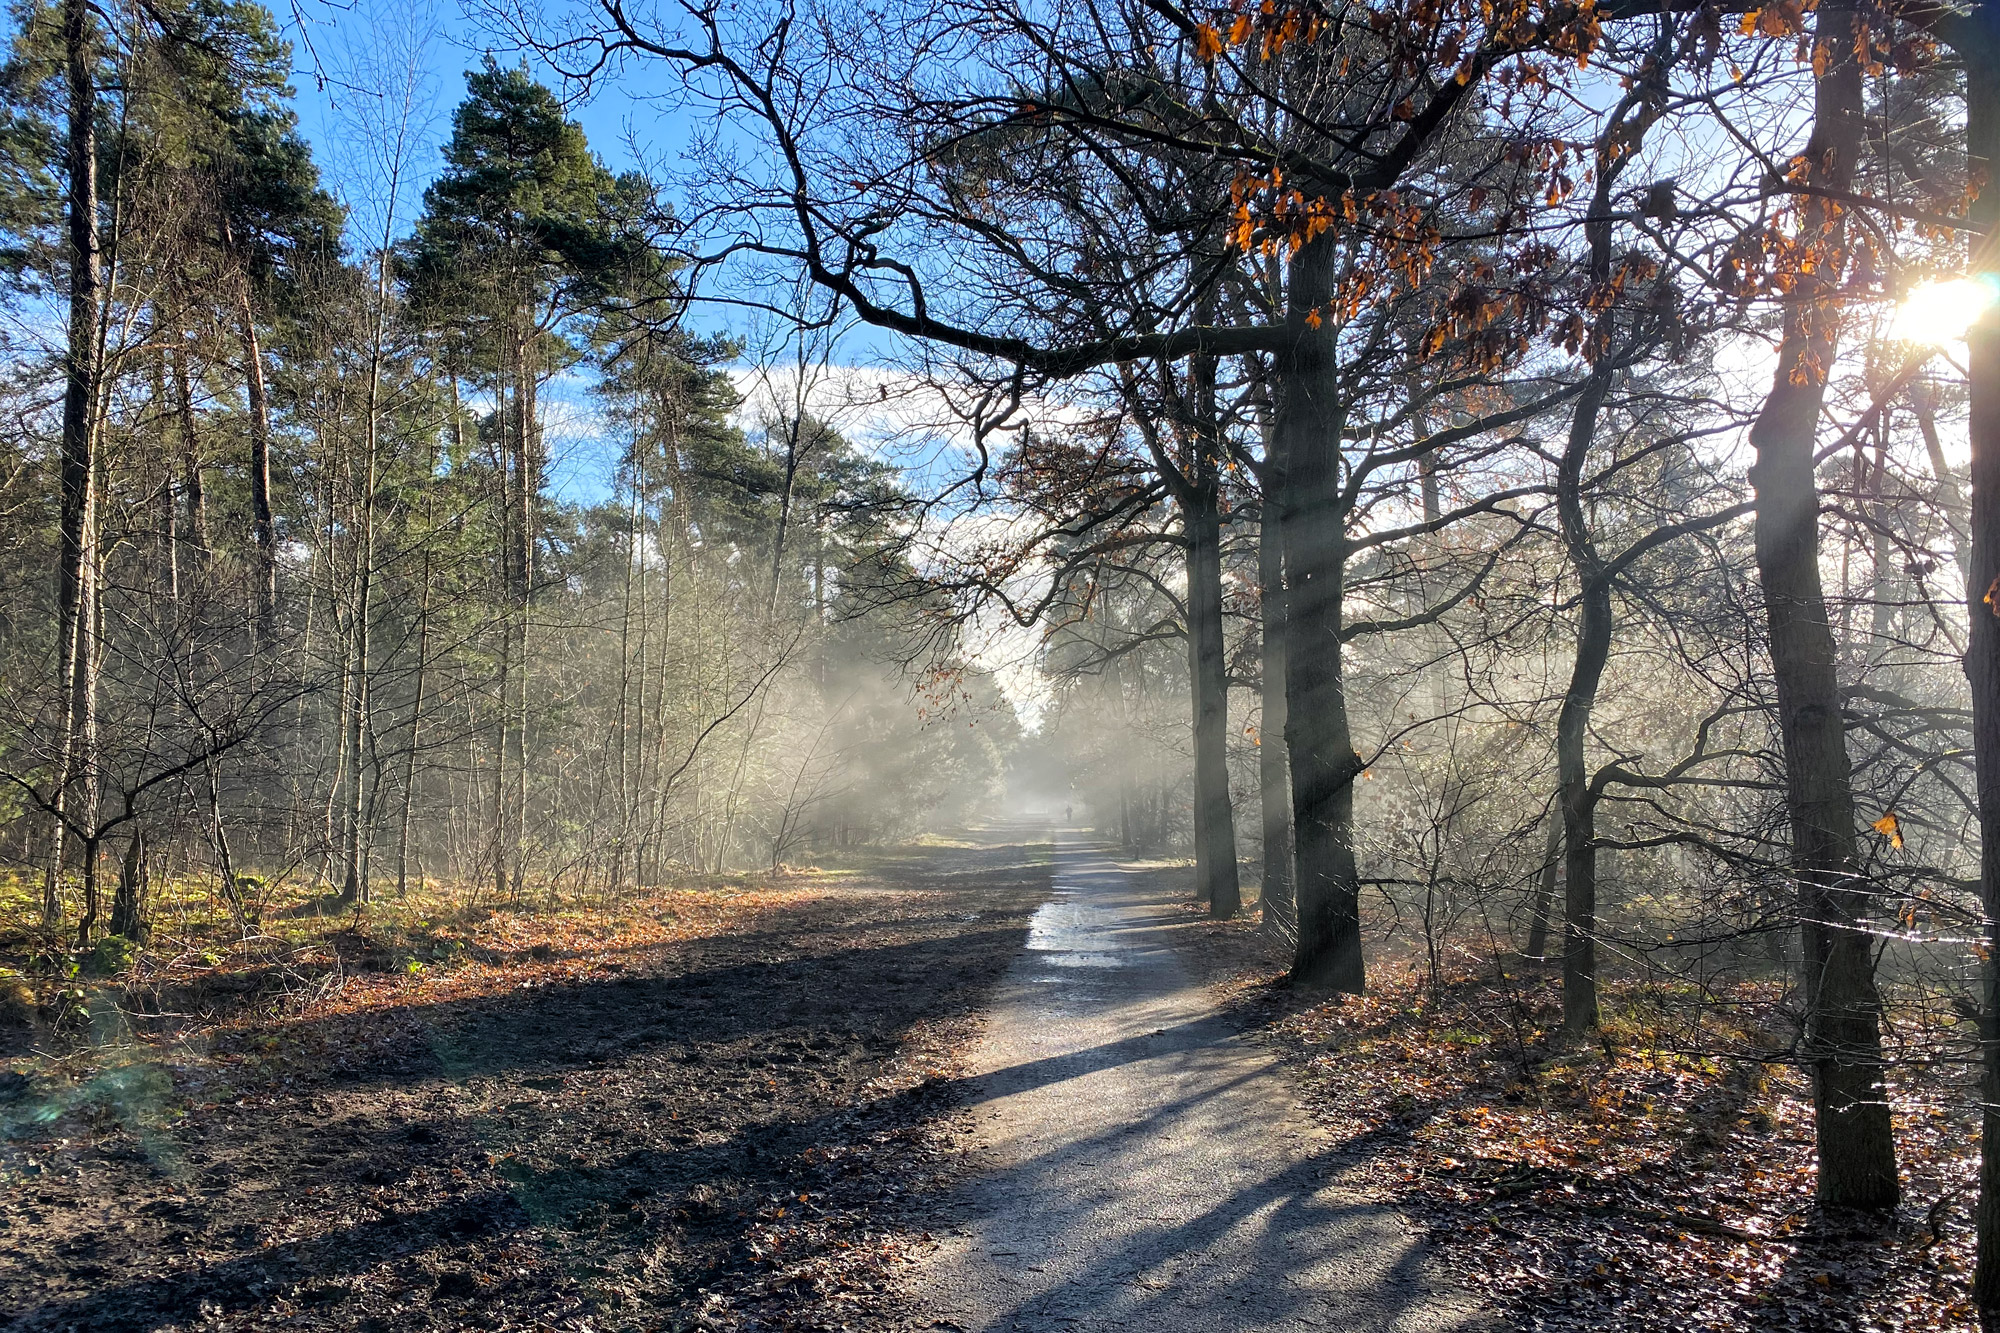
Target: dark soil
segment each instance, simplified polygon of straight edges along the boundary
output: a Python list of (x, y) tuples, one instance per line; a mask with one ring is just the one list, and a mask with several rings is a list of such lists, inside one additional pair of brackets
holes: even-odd
[[(0, 1084), (0, 1310), (18, 1330), (828, 1328), (898, 1321), (883, 1278), (914, 1234), (914, 1204), (953, 1164), (952, 1058), (1049, 886), (1044, 846), (914, 850), (734, 933), (635, 951), (593, 975), (479, 997), (240, 1028), (201, 1059), (106, 1062), (60, 1095), (37, 1079)], [(315, 1058), (257, 1065), (240, 1054), (305, 1045)], [(221, 1101), (200, 1070), (237, 1051)]]

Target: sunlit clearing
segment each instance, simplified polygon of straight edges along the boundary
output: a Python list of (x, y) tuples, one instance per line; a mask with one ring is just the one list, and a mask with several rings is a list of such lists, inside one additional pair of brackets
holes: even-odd
[(1937, 345), (1962, 340), (1970, 328), (2000, 297), (1991, 279), (1960, 278), (1919, 284), (1908, 292), (1897, 308), (1892, 325), (1892, 336), (1904, 342)]

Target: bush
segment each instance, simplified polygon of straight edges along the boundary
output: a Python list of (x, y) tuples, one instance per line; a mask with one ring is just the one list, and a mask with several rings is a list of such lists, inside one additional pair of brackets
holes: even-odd
[(125, 936), (109, 935), (98, 940), (83, 960), (83, 968), (87, 973), (97, 976), (109, 976), (129, 969), (138, 955), (138, 946)]

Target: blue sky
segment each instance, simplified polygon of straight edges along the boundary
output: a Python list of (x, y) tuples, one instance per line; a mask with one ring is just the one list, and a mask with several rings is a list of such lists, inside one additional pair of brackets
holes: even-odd
[[(383, 115), (382, 75), (417, 66), (415, 134), (406, 157), (409, 175), (397, 193), (394, 233), (405, 234), (420, 209), (422, 189), (438, 172), (453, 110), (465, 96), (464, 73), (479, 66), (488, 53), (504, 65), (522, 64), (522, 55), (504, 35), (486, 31), (459, 8), (459, 0), (295, 0), (278, 11), (294, 48), (296, 111), (324, 178), (354, 214), (355, 248), (364, 253), (382, 232), (375, 222), (384, 192), (380, 159), (359, 147), (381, 136), (362, 132), (357, 123)], [(642, 169), (670, 186), (687, 144), (704, 128), (682, 104), (673, 74), (660, 63), (637, 63), (569, 108), (599, 157), (614, 171)], [(571, 375), (550, 386), (543, 399), (551, 407), (552, 485), (563, 498), (584, 501), (608, 498), (617, 447), (598, 432), (587, 376)], [(837, 362), (874, 361), (887, 344), (881, 336), (862, 331), (844, 338), (832, 357)], [(747, 336), (742, 310), (692, 310), (689, 320), (698, 330)], [(555, 88), (551, 74), (531, 58), (525, 62), (534, 76)]]
[[(452, 112), (465, 96), (464, 76), (490, 53), (505, 66), (523, 59), (505, 40), (484, 32), (460, 12), (455, 0), (297, 0), (289, 10), (278, 10), (293, 46), (297, 115), (328, 187), (349, 206), (355, 251), (363, 254), (380, 240), (383, 208), (390, 195), (381, 156), (363, 146), (381, 137), (365, 128), (394, 112), (380, 90), (397, 80), (381, 77), (414, 67), (412, 131), (404, 157), (406, 176), (394, 195), (389, 231), (405, 235), (421, 208), (422, 191), (440, 170)], [(672, 172), (689, 137), (687, 119), (659, 94), (673, 90), (625, 83), (571, 105), (570, 114), (584, 129), (596, 154), (615, 172), (643, 166), (658, 176)], [(607, 498), (618, 449), (600, 431), (587, 376), (570, 375), (551, 383), (543, 397), (550, 410), (552, 487), (562, 498), (587, 502)], [(529, 60), (530, 72), (553, 87), (547, 72)]]
[[(435, 175), (452, 108), (464, 97), (464, 72), (477, 68), (488, 53), (509, 66), (522, 58), (505, 40), (484, 32), (462, 14), (454, 0), (354, 0), (354, 4), (324, 0), (297, 0), (287, 14), (279, 11), (293, 45), (297, 107), (302, 128), (317, 150), (329, 146), (340, 131), (343, 118), (368, 91), (345, 86), (355, 52), (369, 46), (392, 28), (430, 32), (420, 49), (431, 102), (430, 148), (424, 170)], [(675, 156), (686, 136), (686, 122), (647, 94), (669, 90), (625, 84), (571, 108), (571, 115), (583, 126), (595, 151), (616, 171), (636, 165), (627, 141), (636, 133), (640, 149), (658, 160)], [(322, 153), (322, 170), (337, 176), (335, 153)], [(552, 82), (531, 60), (528, 67), (545, 82)]]

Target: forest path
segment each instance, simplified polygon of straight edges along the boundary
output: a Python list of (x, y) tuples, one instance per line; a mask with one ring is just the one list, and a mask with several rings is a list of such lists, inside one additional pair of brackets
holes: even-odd
[(1242, 1037), (1187, 971), (1172, 944), (1173, 925), (1188, 921), (1149, 875), (1114, 863), (1101, 848), (1064, 833), (1057, 838), (1052, 896), (1033, 918), (1029, 940), (995, 995), (985, 1034), (972, 1054), (978, 1137), (986, 1162), (949, 1201), (954, 1221), (910, 1292), (917, 1310), (937, 1327), (979, 1333), (1136, 1329), (1159, 1333), (1330, 1328), (1344, 1330), (1447, 1330), (1490, 1326), (1476, 1304), (1428, 1271), (1421, 1248), (1394, 1211), (1342, 1187), (1329, 1143), (1294, 1106), (1294, 1093), (1270, 1051)]

